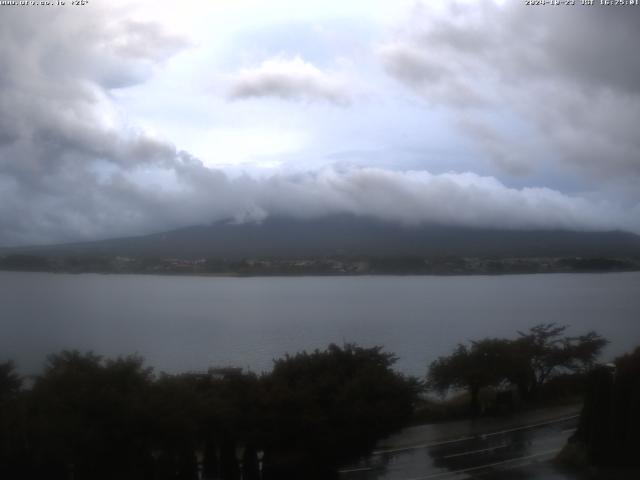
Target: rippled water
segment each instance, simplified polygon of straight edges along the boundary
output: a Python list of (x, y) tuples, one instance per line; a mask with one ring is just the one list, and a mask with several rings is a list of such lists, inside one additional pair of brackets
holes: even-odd
[(605, 359), (640, 345), (640, 273), (600, 274), (565, 274), (446, 277), (422, 276), (241, 278), (29, 273), (0, 272), (0, 359), (13, 358), (23, 372), (37, 372), (47, 354), (64, 348), (90, 350), (106, 355), (139, 353), (158, 369), (172, 372), (190, 369), (201, 370), (213, 365), (238, 365), (257, 371), (269, 370), (273, 358), (304, 349), (324, 348), (329, 343), (355, 342), (363, 346), (382, 345), (399, 356), (398, 369), (421, 376), (430, 360), (449, 351), (458, 342), (490, 336), (515, 336), (517, 331), (541, 322), (556, 322), (571, 325), (570, 334), (594, 329), (611, 340)]

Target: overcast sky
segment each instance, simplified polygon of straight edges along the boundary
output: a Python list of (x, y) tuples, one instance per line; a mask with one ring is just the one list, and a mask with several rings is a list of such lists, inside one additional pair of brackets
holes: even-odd
[(430, 222), (514, 228), (626, 229), (640, 233), (640, 6), (525, 6), (523, 1), (433, 1), (333, 0), (93, 1), (83, 6), (0, 6), (0, 246), (93, 239), (152, 232), (227, 218), (253, 222), (278, 213), (306, 217), (346, 211), (411, 224)]

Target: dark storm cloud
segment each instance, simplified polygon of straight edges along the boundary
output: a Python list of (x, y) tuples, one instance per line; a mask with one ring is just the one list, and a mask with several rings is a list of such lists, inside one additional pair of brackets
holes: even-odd
[[(559, 157), (585, 175), (608, 179), (624, 178), (631, 175), (640, 177), (640, 137), (637, 133), (637, 122), (640, 117), (640, 59), (636, 48), (640, 41), (640, 9), (599, 6), (560, 9), (550, 8), (527, 8), (519, 2), (508, 2), (502, 7), (488, 0), (474, 4), (452, 2), (443, 14), (437, 14), (430, 6), (420, 5), (414, 7), (411, 17), (392, 39), (380, 49), (381, 58), (388, 72), (432, 104), (445, 106), (459, 111), (455, 118), (467, 117), (464, 126), (485, 122), (482, 112), (509, 110), (530, 125), (521, 132), (523, 136), (539, 135)], [(478, 128), (463, 129), (502, 166), (509, 172), (513, 162), (504, 162), (504, 151), (513, 149), (514, 145), (506, 141), (499, 147), (496, 132), (497, 121), (483, 135)], [(521, 144), (522, 156), (532, 169), (540, 160), (541, 150), (528, 150)]]

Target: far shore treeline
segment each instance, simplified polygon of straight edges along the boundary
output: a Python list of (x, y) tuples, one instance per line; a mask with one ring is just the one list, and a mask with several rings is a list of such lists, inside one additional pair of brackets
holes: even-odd
[(401, 225), (364, 216), (337, 214), (310, 219), (269, 216), (259, 222), (230, 219), (146, 235), (62, 244), (0, 247), (0, 269), (28, 271), (118, 273), (228, 275), (357, 275), (380, 274), (426, 274), (447, 275), (528, 273), (640, 271), (640, 236), (629, 232), (617, 231), (528, 230), (451, 226), (436, 224)]
[[(437, 402), (445, 406), (451, 397), (439, 401), (426, 393), (463, 392), (471, 415), (491, 415), (544, 404), (563, 396), (589, 393), (594, 398), (609, 395), (588, 379), (598, 372), (596, 361), (606, 341), (593, 331), (574, 337), (565, 336), (566, 327), (542, 323), (512, 339), (486, 339), (460, 345), (448, 356), (441, 357), (430, 365), (424, 381), (394, 371), (395, 355), (377, 347), (366, 348), (351, 344), (285, 356), (274, 361), (273, 370), (259, 375), (231, 367), (176, 374), (157, 373), (138, 356), (104, 358), (91, 352), (63, 351), (49, 356), (40, 374), (23, 378), (11, 361), (0, 363), (0, 479), (186, 479), (207, 478), (234, 479), (336, 479), (339, 466), (371, 451), (378, 440), (421, 418)], [(617, 386), (622, 407), (616, 411), (616, 425), (631, 429), (627, 416), (633, 411), (637, 418), (640, 348), (619, 360), (622, 381)], [(599, 418), (599, 404), (589, 400), (588, 418), (583, 418), (577, 443), (585, 451), (592, 449), (588, 435), (592, 418)], [(615, 436), (623, 452), (636, 448), (616, 431)], [(616, 462), (631, 461), (618, 456)]]
[(139, 257), (92, 255), (57, 255), (53, 256), (19, 253), (0, 256), (0, 270), (32, 272), (190, 275), (247, 276), (342, 275), (485, 275), (508, 274), (625, 272), (640, 271), (640, 257), (621, 257), (599, 256), (582, 257), (480, 256), (440, 256), (398, 255), (378, 256), (356, 255), (331, 255), (315, 257), (277, 257), (223, 258)]

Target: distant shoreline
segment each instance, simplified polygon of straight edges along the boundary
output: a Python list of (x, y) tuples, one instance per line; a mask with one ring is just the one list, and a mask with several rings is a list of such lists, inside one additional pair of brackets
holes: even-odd
[(353, 259), (335, 258), (303, 259), (251, 259), (235, 260), (201, 259), (194, 260), (170, 258), (161, 259), (80, 257), (52, 258), (24, 255), (0, 257), (0, 271), (75, 274), (89, 273), (94, 274), (183, 276), (202, 277), (350, 277), (373, 276), (483, 276), (576, 273), (619, 273), (640, 271), (640, 259), (600, 257), (591, 258), (575, 257), (549, 257), (539, 258), (517, 257), (494, 258), (490, 257), (454, 257), (432, 258), (408, 257), (360, 258)]

